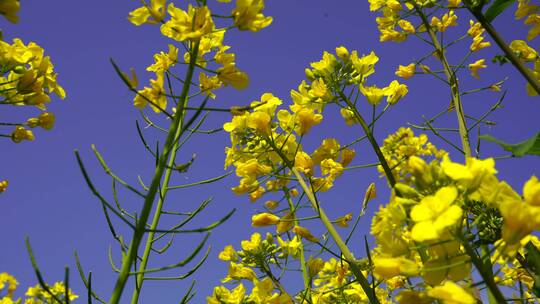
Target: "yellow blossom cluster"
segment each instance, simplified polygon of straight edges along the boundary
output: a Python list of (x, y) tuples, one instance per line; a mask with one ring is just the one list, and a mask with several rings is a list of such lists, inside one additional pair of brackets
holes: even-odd
[[(467, 301), (447, 303), (476, 303), (474, 295), (467, 291), (467, 282), (472, 270), (472, 261), (465, 248), (470, 239), (464, 239), (464, 235), (476, 231), (479, 242), (493, 244), (497, 250), (495, 258), (508, 278), (500, 279), (508, 284), (530, 280), (522, 274), (517, 280), (519, 270), (510, 265), (516, 262), (516, 252), (522, 250), (528, 242), (536, 238), (530, 234), (540, 229), (540, 183), (537, 177), (531, 177), (523, 186), (523, 195), (519, 195), (506, 182), (497, 180), (494, 160), (489, 158), (484, 160), (468, 157), (465, 164), (453, 162), (444, 151), (438, 151), (425, 139), (420, 141), (405, 129), (401, 129), (386, 140), (382, 151), (394, 151), (410, 147), (411, 154), (404, 153), (397, 177), (398, 181), (388, 204), (380, 208), (373, 218), (371, 232), (378, 246), (372, 251), (373, 271), (377, 277), (388, 280), (404, 277), (410, 278), (422, 277), (413, 290), (404, 288), (397, 296), (399, 303), (430, 303), (429, 298), (437, 298), (446, 290), (448, 297), (452, 296), (452, 289)], [(435, 154), (440, 155), (428, 163), (423, 158)], [(413, 144), (399, 145), (404, 140), (413, 140)], [(528, 292), (532, 293), (532, 287), (530, 283)], [(451, 301), (443, 297), (443, 302)], [(421, 146), (432, 147), (427, 150)]]
[[(268, 264), (273, 264), (277, 262), (276, 254), (279, 254), (279, 259), (285, 259), (294, 250), (293, 243), (289, 242), (285, 243), (282, 239), (278, 237), (280, 246), (276, 245), (273, 236), (268, 233), (264, 239), (259, 233), (254, 233), (249, 240), (244, 240), (241, 244), (242, 250), (236, 251), (233, 246), (227, 245), (219, 255), (219, 259), (229, 262), (228, 274), (222, 281), (223, 283), (232, 282), (237, 286), (229, 290), (225, 285), (215, 287), (212, 296), (207, 297), (207, 304), (229, 303), (232, 304), (248, 303), (262, 304), (271, 303), (280, 304), (293, 303), (290, 296), (282, 291), (275, 291), (279, 288), (274, 280), (267, 276), (261, 279), (256, 275), (255, 269), (267, 275), (269, 271)], [(246, 294), (245, 284), (251, 283), (253, 287), (250, 294)], [(297, 238), (295, 244), (299, 244)]]
[(28, 288), (25, 294), (26, 297), (23, 303), (21, 299), (14, 299), (14, 293), (17, 288), (18, 283), (14, 276), (4, 272), (0, 274), (0, 303), (5, 304), (18, 304), (22, 303), (27, 304), (45, 304), (60, 303), (57, 301), (63, 301), (67, 295), (69, 297), (69, 301), (73, 301), (79, 297), (69, 289), (66, 293), (66, 288), (63, 282), (56, 282), (51, 286), (47, 285), (47, 290), (40, 286), (39, 284), (33, 287)]
[[(272, 17), (263, 16), (264, 1), (260, 0), (250, 1), (237, 1), (236, 6), (231, 12), (234, 22), (233, 26), (225, 25), (221, 28), (217, 28), (211, 11), (206, 5), (200, 6), (188, 5), (187, 10), (177, 7), (172, 2), (167, 5), (166, 0), (150, 0), (150, 4), (143, 0), (143, 6), (130, 12), (128, 19), (137, 26), (144, 24), (161, 24), (160, 29), (164, 36), (181, 43), (190, 43), (190, 49), (183, 54), (183, 58), (179, 59), (179, 49), (171, 43), (167, 53), (161, 52), (154, 56), (154, 63), (148, 67), (146, 71), (155, 72), (155, 77), (150, 80), (150, 85), (138, 90), (134, 100), (135, 107), (142, 109), (149, 105), (156, 112), (161, 112), (167, 109), (167, 97), (173, 95), (168, 92), (165, 85), (166, 79), (174, 76), (169, 73), (169, 69), (178, 64), (189, 64), (193, 59), (197, 67), (203, 69), (198, 76), (200, 93), (215, 99), (214, 91), (224, 86), (231, 86), (237, 89), (245, 89), (249, 82), (247, 74), (236, 67), (235, 54), (230, 52), (230, 46), (223, 44), (224, 35), (228, 29), (235, 27), (241, 30), (259, 31), (272, 23)], [(138, 84), (136, 74), (131, 79), (125, 75), (123, 77), (132, 90), (136, 90)], [(216, 68), (208, 67), (208, 63), (216, 63)]]
[(57, 82), (57, 75), (54, 71), (54, 67), (49, 56), (44, 56), (44, 51), (40, 46), (33, 42), (26, 45), (20, 39), (15, 38), (11, 44), (5, 41), (0, 41), (0, 65), (2, 68), (2, 75), (0, 75), (0, 96), (3, 98), (0, 103), (18, 106), (28, 106), (35, 107), (43, 112), (36, 117), (29, 118), (25, 123), (19, 123), (5, 122), (2, 124), (15, 127), (11, 134), (11, 138), (13, 142), (18, 143), (24, 140), (34, 140), (34, 133), (26, 127), (31, 128), (39, 127), (48, 130), (54, 127), (55, 117), (52, 113), (46, 112), (46, 104), (51, 101), (51, 95), (54, 94), (63, 99), (65, 98), (65, 91)]
[[(384, 141), (381, 150), (397, 181), (398, 180), (409, 181), (411, 169), (409, 165), (409, 158), (413, 156), (424, 157), (431, 156), (437, 159), (442, 159), (443, 156), (447, 154), (446, 151), (439, 149), (429, 142), (427, 135), (423, 134), (415, 136), (413, 131), (409, 128), (400, 128), (394, 133), (389, 135)], [(384, 172), (381, 166), (379, 166), (379, 172)]]

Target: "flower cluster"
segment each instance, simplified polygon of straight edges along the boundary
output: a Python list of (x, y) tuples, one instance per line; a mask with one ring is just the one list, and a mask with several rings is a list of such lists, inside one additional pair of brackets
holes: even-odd
[(65, 98), (65, 91), (57, 82), (57, 75), (54, 71), (54, 67), (50, 60), (50, 57), (44, 55), (44, 51), (40, 46), (33, 42), (26, 45), (21, 40), (16, 38), (12, 44), (4, 41), (0, 41), (0, 64), (3, 73), (0, 77), (0, 94), (3, 98), (1, 103), (17, 106), (30, 106), (35, 107), (42, 111), (37, 117), (30, 118), (24, 123), (17, 123), (5, 122), (4, 125), (15, 127), (11, 134), (11, 139), (16, 143), (26, 140), (33, 140), (34, 136), (33, 132), (25, 127), (33, 128), (38, 127), (48, 130), (54, 127), (55, 117), (51, 112), (46, 112), (46, 104), (51, 101), (51, 95), (54, 94), (63, 99)]
[[(377, 246), (372, 252), (375, 275), (388, 281), (403, 277), (410, 278), (421, 277), (422, 281), (412, 285), (406, 284), (397, 296), (400, 303), (418, 303), (419, 299), (433, 297), (433, 290), (446, 286), (453, 288), (469, 300), (458, 303), (476, 303), (474, 296), (466, 292), (471, 272), (471, 258), (467, 253), (465, 247), (476, 238), (478, 243), (494, 245), (498, 253), (496, 260), (502, 265), (505, 272), (518, 271), (512, 265), (515, 261), (517, 251), (522, 250), (531, 237), (531, 233), (540, 229), (540, 214), (538, 210), (540, 195), (540, 183), (535, 176), (525, 183), (522, 196), (518, 194), (506, 183), (496, 178), (495, 162), (491, 159), (481, 160), (469, 157), (464, 164), (452, 162), (446, 153), (434, 152), (437, 148), (431, 148), (429, 153), (422, 152), (421, 145), (431, 146), (426, 139), (418, 143), (403, 145), (417, 147), (411, 149), (412, 155), (405, 156), (401, 161), (405, 164), (399, 168), (400, 175), (389, 203), (378, 211), (373, 219), (371, 233), (376, 239)], [(382, 148), (386, 151), (400, 150), (398, 138), (416, 138), (402, 135), (412, 133), (401, 128), (397, 133), (390, 136), (384, 144), (389, 146)], [(441, 154), (428, 163), (423, 158), (434, 154)], [(501, 221), (503, 226), (489, 225)]]
[[(198, 76), (200, 93), (215, 99), (214, 91), (224, 86), (231, 86), (237, 89), (244, 89), (248, 84), (248, 75), (236, 67), (235, 60), (235, 54), (230, 52), (231, 47), (223, 44), (224, 36), (228, 29), (235, 27), (241, 30), (259, 31), (272, 23), (272, 17), (263, 16), (264, 1), (260, 0), (252, 1), (238, 1), (236, 6), (231, 12), (231, 17), (234, 21), (233, 26), (227, 24), (220, 28), (216, 27), (212, 13), (207, 6), (196, 6), (188, 5), (187, 10), (177, 7), (172, 3), (166, 5), (166, 0), (151, 0), (149, 4), (145, 2), (143, 7), (138, 8), (131, 12), (128, 18), (132, 23), (138, 26), (144, 24), (161, 24), (160, 28), (162, 35), (180, 43), (190, 43), (191, 47), (180, 59), (178, 47), (171, 44), (167, 53), (163, 52), (154, 55), (154, 63), (148, 67), (146, 71), (155, 72), (155, 78), (150, 80), (150, 85), (138, 90), (134, 100), (135, 107), (142, 109), (149, 105), (156, 112), (166, 111), (167, 105), (167, 97), (172, 95), (166, 89), (165, 80), (175, 76), (169, 69), (178, 64), (190, 64), (193, 57), (195, 65), (202, 69)], [(126, 75), (123, 77), (129, 85), (132, 90), (136, 90), (138, 83), (135, 73), (131, 78)], [(218, 65), (214, 68), (210, 67), (210, 63)]]
[(11, 275), (5, 272), (0, 274), (0, 303), (5, 304), (18, 304), (22, 303), (27, 304), (44, 304), (63, 303), (66, 295), (69, 297), (69, 301), (73, 301), (79, 297), (70, 289), (66, 291), (66, 287), (63, 282), (57, 282), (50, 286), (47, 285), (45, 289), (38, 284), (36, 286), (28, 288), (25, 294), (26, 297), (23, 303), (21, 299), (14, 299), (14, 292), (16, 291), (18, 283), (16, 279)]

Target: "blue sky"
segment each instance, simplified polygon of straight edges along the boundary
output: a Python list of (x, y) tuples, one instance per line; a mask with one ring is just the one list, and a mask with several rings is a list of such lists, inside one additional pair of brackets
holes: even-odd
[[(21, 289), (36, 282), (24, 245), (24, 237), (29, 236), (46, 279), (51, 282), (62, 279), (65, 264), (72, 268), (72, 287), (80, 294), (85, 294), (74, 266), (73, 252), (77, 249), (86, 270), (93, 270), (96, 291), (107, 299), (116, 277), (108, 265), (107, 251), (110, 244), (118, 252), (108, 230), (99, 204), (85, 185), (73, 154), (74, 148), (79, 150), (96, 185), (110, 195), (110, 182), (91, 153), (90, 145), (94, 143), (118, 175), (136, 185), (138, 174), (147, 182), (151, 177), (152, 161), (140, 143), (135, 128), (135, 120), (141, 117), (132, 104), (132, 96), (115, 74), (109, 62), (112, 57), (125, 69), (133, 66), (139, 73), (141, 84), (146, 83), (145, 67), (152, 63), (152, 54), (166, 49), (171, 41), (161, 36), (156, 26), (135, 27), (126, 20), (128, 12), (139, 6), (139, 1), (118, 0), (74, 1), (65, 0), (45, 1), (30, 0), (22, 2), (19, 24), (13, 25), (1, 20), (6, 41), (19, 36), (26, 42), (34, 41), (41, 45), (51, 57), (68, 97), (63, 101), (55, 100), (49, 108), (58, 118), (53, 131), (36, 131), (37, 141), (18, 144), (2, 142), (1, 177), (10, 180), (9, 190), (0, 196), (0, 217), (2, 241), (0, 253), (0, 272), (7, 271), (19, 278)], [(374, 14), (370, 13), (367, 1), (294, 0), (290, 1), (267, 1), (266, 15), (274, 16), (274, 24), (258, 33), (232, 31), (225, 39), (237, 56), (238, 66), (250, 74), (251, 86), (244, 91), (222, 90), (211, 106), (224, 107), (247, 104), (269, 91), (289, 103), (289, 91), (296, 88), (304, 76), (304, 68), (321, 57), (322, 52), (343, 45), (360, 53), (376, 52), (381, 59), (371, 80), (381, 86), (389, 83), (398, 64), (406, 64), (424, 55), (426, 48), (414, 39), (401, 44), (379, 43)], [(234, 176), (219, 183), (171, 195), (167, 203), (170, 210), (187, 210), (208, 197), (213, 197), (213, 202), (200, 219), (200, 223), (210, 223), (234, 208), (238, 210), (231, 220), (211, 234), (212, 251), (209, 260), (196, 275), (198, 295), (193, 303), (200, 303), (226, 273), (226, 263), (217, 260), (217, 254), (227, 244), (237, 245), (254, 231), (250, 226), (251, 215), (262, 208), (261, 202), (251, 204), (246, 197), (235, 196), (228, 189), (238, 181)], [(489, 69), (480, 72), (482, 79), (477, 81), (465, 72), (460, 76), (466, 90), (508, 77), (505, 87), (509, 89), (503, 108), (490, 118), (498, 123), (481, 131), (512, 141), (520, 141), (538, 131), (539, 98), (525, 96), (524, 81), (508, 64), (500, 68), (488, 61)], [(408, 82), (410, 93), (383, 118), (375, 133), (379, 141), (407, 122), (421, 122), (421, 114), (432, 115), (449, 103), (448, 88), (432, 79), (419, 76)], [(173, 184), (180, 184), (223, 174), (224, 147), (228, 144), (228, 135), (220, 133), (195, 138), (179, 157), (188, 161), (193, 152), (199, 155), (190, 173), (174, 176)], [(385, 186), (374, 170), (347, 172), (333, 192), (323, 198), (331, 215), (338, 216), (358, 209), (364, 189), (374, 180), (381, 190)], [(497, 165), (500, 177), (519, 189), (531, 174), (539, 174), (540, 161), (536, 158), (500, 160)], [(145, 286), (140, 303), (170, 303), (179, 300), (187, 282), (150, 283)], [(361, 135), (358, 128), (348, 127), (331, 111), (326, 122), (314, 129), (312, 144), (325, 137), (335, 136), (346, 142)], [(466, 113), (482, 113), (499, 98), (497, 94), (487, 93), (464, 98)], [(508, 39), (525, 37), (525, 27), (507, 14), (494, 23)], [(178, 236), (176, 247), (158, 262), (165, 264), (182, 259), (186, 251), (182, 245), (195, 243), (202, 236)], [(371, 163), (374, 158), (368, 145), (357, 146), (356, 164)], [(218, 127), (231, 118), (226, 114), (212, 113), (207, 128)], [(491, 143), (482, 143), (482, 157), (506, 155)], [(2, 122), (21, 115), (21, 109), (6, 108), (1, 116)], [(382, 190), (369, 209), (371, 213), (387, 200), (386, 191)], [(125, 206), (137, 208), (142, 202), (122, 191)], [(493, 48), (470, 59), (490, 58), (498, 52)], [(452, 112), (440, 126), (456, 126)], [(468, 17), (459, 20), (459, 34), (468, 26)], [(361, 224), (361, 234), (368, 233), (369, 221), (366, 217)], [(362, 252), (364, 246), (360, 242), (352, 244), (353, 251)], [(456, 53), (462, 54), (468, 43), (456, 47)], [(449, 55), (455, 63), (460, 55)], [(23, 109), (26, 118), (32, 109)]]

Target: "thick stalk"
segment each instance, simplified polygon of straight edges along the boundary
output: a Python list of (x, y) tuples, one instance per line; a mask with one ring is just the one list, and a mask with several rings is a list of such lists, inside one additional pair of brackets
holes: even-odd
[(426, 29), (433, 45), (435, 47), (437, 56), (441, 62), (443, 66), (444, 73), (450, 86), (453, 106), (457, 116), (460, 136), (464, 154), (466, 158), (471, 157), (472, 153), (471, 150), (468, 130), (466, 125), (465, 116), (460, 95), (458, 81), (454, 72), (451, 68), (448, 62), (443, 49), (425, 14), (422, 11), (416, 3), (412, 2)]
[[(127, 254), (122, 262), (122, 266), (109, 302), (109, 304), (115, 304), (119, 303), (121, 297), (127, 281), (130, 275), (130, 272), (136, 258), (141, 241), (145, 233), (147, 222), (149, 218), (157, 192), (170, 156), (174, 151), (175, 142), (177, 142), (177, 136), (182, 128), (183, 110), (175, 113), (165, 142), (163, 150), (159, 158), (157, 166), (146, 196), (144, 202), (143, 207), (137, 222)], [(195, 59), (191, 59), (186, 73), (185, 82), (187, 84), (191, 83), (195, 67)], [(180, 97), (180, 104), (186, 104), (189, 90), (189, 85), (184, 85)], [(199, 42), (196, 42), (194, 48), (194, 56), (198, 53)]]
[(394, 188), (396, 181), (393, 174), (391, 169), (382, 152), (371, 130), (371, 129), (357, 109), (343, 92), (339, 91), (340, 98), (342, 99), (353, 112), (357, 121), (358, 121), (361, 126), (371, 145), (384, 171), (388, 181), (391, 187)]
[(289, 168), (293, 173), (310, 201), (313, 209), (317, 211), (323, 224), (338, 246), (356, 279), (364, 291), (370, 303), (374, 304), (378, 304), (380, 303), (375, 294), (375, 290), (371, 288), (370, 284), (363, 274), (352, 253), (336, 230), (324, 211), (317, 201), (310, 187), (307, 185), (302, 176), (295, 168), (291, 166)]
[(509, 47), (504, 40), (495, 29), (482, 13), (477, 11), (471, 7), (469, 3), (465, 2), (466, 7), (488, 33), (498, 46), (502, 50), (506, 56), (514, 66), (521, 74), (527, 81), (536, 92), (540, 95), (540, 83), (529, 69), (525, 67), (523, 63)]

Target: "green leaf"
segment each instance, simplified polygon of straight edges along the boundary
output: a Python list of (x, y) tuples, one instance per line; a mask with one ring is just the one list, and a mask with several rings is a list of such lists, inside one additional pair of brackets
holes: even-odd
[(540, 131), (535, 135), (524, 141), (516, 144), (511, 144), (495, 138), (490, 135), (481, 135), (480, 139), (496, 143), (501, 146), (505, 150), (511, 152), (513, 156), (520, 157), (527, 155), (535, 155), (540, 156)]
[(514, 0), (495, 0), (493, 4), (487, 9), (484, 15), (486, 20), (491, 23), (494, 19), (510, 6), (512, 4), (516, 1)]

